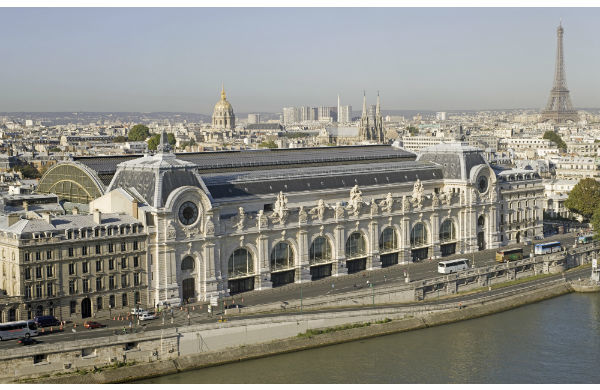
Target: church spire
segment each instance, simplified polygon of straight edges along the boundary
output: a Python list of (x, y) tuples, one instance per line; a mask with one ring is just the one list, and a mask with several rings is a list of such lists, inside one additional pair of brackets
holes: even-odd
[(222, 83), (221, 99), (222, 100), (226, 100), (226, 94), (224, 88), (224, 83)]
[(377, 96), (376, 111), (376, 115), (380, 115), (380, 100), (379, 91), (377, 91)]

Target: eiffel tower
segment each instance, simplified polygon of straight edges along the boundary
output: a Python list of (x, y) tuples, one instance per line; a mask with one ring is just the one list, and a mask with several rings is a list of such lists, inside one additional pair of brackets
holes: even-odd
[(541, 121), (552, 121), (555, 123), (565, 123), (569, 121), (578, 122), (578, 116), (577, 111), (573, 108), (566, 82), (563, 54), (563, 29), (561, 23), (557, 29), (557, 49), (555, 69), (554, 82), (546, 108), (541, 112)]

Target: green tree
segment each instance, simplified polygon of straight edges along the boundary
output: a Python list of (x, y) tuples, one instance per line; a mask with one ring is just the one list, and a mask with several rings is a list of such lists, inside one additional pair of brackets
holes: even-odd
[(41, 176), (40, 172), (33, 166), (28, 164), (23, 164), (25, 165), (20, 165), (15, 167), (14, 169), (19, 172), (21, 172), (24, 178), (31, 179), (36, 178), (40, 178)]
[(189, 146), (195, 146), (196, 144), (197, 143), (193, 140), (189, 140), (191, 141), (186, 141), (180, 144), (180, 148), (184, 149)]
[(558, 148), (561, 149), (565, 149), (567, 148), (566, 144), (562, 139), (556, 132), (552, 131), (546, 131), (543, 136), (543, 139), (546, 139), (552, 141), (556, 143)]
[(304, 132), (291, 132), (286, 134), (286, 136), (289, 138), (301, 138), (310, 137), (311, 135), (310, 133)]
[(124, 136), (118, 136), (113, 139), (114, 144), (115, 143), (123, 143), (128, 141), (128, 137)]
[(600, 209), (596, 209), (590, 221), (593, 229), (594, 231), (594, 239), (600, 239)]
[(274, 141), (270, 140), (271, 141), (264, 141), (259, 144), (259, 148), (277, 149), (278, 147), (276, 143)]
[(408, 130), (412, 137), (413, 136), (418, 134), (418, 130), (417, 128), (413, 126), (410, 126), (405, 129)]
[(600, 183), (594, 179), (590, 178), (586, 178), (580, 180), (571, 191), (565, 203), (565, 207), (572, 211), (581, 215), (585, 218), (590, 219), (598, 207), (600, 207)]
[(130, 129), (128, 133), (128, 137), (129, 141), (143, 141), (147, 139), (150, 135), (150, 132), (148, 127), (144, 125), (140, 124), (137, 124)]
[[(149, 150), (156, 150), (159, 143), (160, 143), (160, 139), (161, 135), (159, 134), (153, 134), (147, 141)], [(167, 133), (167, 137), (168, 143), (172, 146), (176, 145), (176, 141), (173, 133)]]

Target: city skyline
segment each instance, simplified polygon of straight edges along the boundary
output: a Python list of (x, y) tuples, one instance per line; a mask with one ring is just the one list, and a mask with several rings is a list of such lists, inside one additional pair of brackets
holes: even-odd
[(2, 84), (10, 93), (0, 97), (0, 111), (186, 112), (208, 114), (218, 100), (221, 83), (225, 84), (229, 99), (237, 112), (280, 112), (284, 106), (335, 105), (338, 93), (343, 105), (361, 106), (362, 91), (366, 90), (369, 103), (374, 102), (377, 90), (381, 91), (383, 110), (439, 110), (443, 111), (526, 108), (543, 109), (552, 84), (555, 52), (555, 32), (561, 16), (565, 30), (565, 67), (575, 107), (600, 107), (595, 91), (600, 87), (600, 79), (593, 77), (600, 60), (592, 28), (599, 9), (501, 8), (403, 8), (381, 9), (314, 8), (290, 9), (271, 8), (117, 9), (5, 9), (7, 20), (0, 30), (12, 39), (4, 41), (5, 60)]

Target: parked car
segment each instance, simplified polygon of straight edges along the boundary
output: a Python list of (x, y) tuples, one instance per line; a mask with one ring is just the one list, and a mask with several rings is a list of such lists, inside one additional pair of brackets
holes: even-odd
[(100, 323), (95, 321), (88, 321), (84, 323), (84, 327), (89, 329), (93, 329), (106, 327), (106, 325)]
[(158, 316), (154, 313), (145, 313), (141, 315), (140, 315), (139, 319), (141, 320), (139, 321), (152, 320), (158, 318)]
[(60, 325), (60, 321), (53, 316), (49, 315), (45, 316), (38, 316), (34, 317), (34, 321), (38, 327), (43, 327), (56, 326)]
[(144, 314), (148, 314), (148, 311), (146, 309), (138, 308), (134, 308), (131, 310), (131, 314), (134, 315), (138, 315), (140, 316)]
[(38, 343), (38, 341), (30, 337), (22, 337), (16, 342), (19, 344), (23, 346), (33, 345)]

